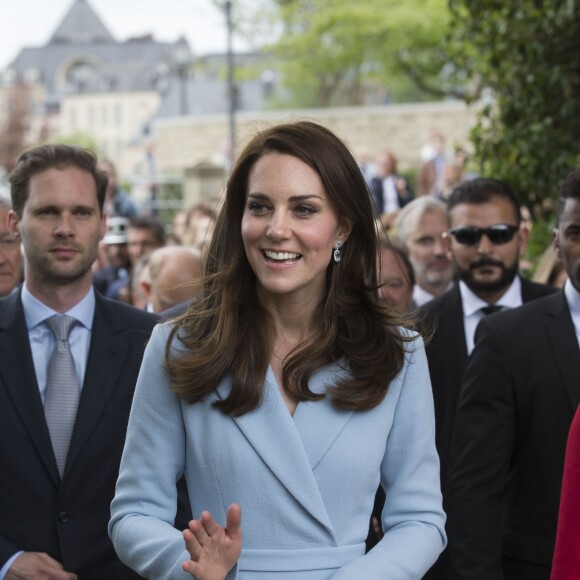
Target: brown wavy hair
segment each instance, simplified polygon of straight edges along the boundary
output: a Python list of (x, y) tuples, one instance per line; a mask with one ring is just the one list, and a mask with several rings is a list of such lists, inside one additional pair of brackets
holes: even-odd
[[(348, 218), (352, 224), (351, 233), (341, 249), (342, 259), (338, 263), (331, 260), (327, 270), (327, 292), (318, 307), (317, 328), (311, 337), (293, 349), (283, 368), (283, 387), (298, 400), (317, 400), (326, 396), (313, 393), (308, 386), (309, 378), (324, 365), (333, 362), (348, 368), (349, 372), (326, 392), (339, 409), (368, 410), (379, 404), (386, 395), (389, 384), (401, 369), (404, 361), (406, 335), (400, 333), (397, 314), (378, 300), (376, 267), (378, 246), (371, 199), (363, 177), (352, 155), (340, 139), (325, 127), (308, 121), (273, 126), (255, 135), (241, 153), (227, 183), (225, 198), (207, 254), (201, 297), (174, 324), (166, 347), (165, 364), (174, 392), (187, 403), (196, 403), (213, 390), (227, 374), (232, 376), (232, 389), (227, 399), (213, 403), (223, 412), (238, 416), (255, 409), (261, 402), (265, 376), (270, 360), (274, 335), (273, 321), (257, 299), (255, 275), (246, 257), (241, 234), (241, 223), (246, 203), (249, 173), (259, 158), (273, 152), (292, 155), (310, 166), (319, 176), (339, 218)], [(177, 339), (182, 347), (172, 351), (171, 344)]]

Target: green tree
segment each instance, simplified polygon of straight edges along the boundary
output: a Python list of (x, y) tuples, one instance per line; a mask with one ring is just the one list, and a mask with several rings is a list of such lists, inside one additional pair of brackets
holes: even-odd
[(99, 156), (101, 153), (96, 141), (91, 134), (84, 132), (77, 132), (59, 136), (53, 140), (57, 142), (66, 145), (83, 147), (92, 151)]
[(580, 25), (579, 2), (575, 0), (522, 0), (515, 2), (500, 0), (449, 0), (452, 17), (448, 45), (450, 57), (462, 79), (472, 91), (467, 100), (479, 98), (483, 86), (488, 93), (488, 98), (482, 109), (479, 122), (472, 135), (475, 151), (483, 174), (498, 177), (511, 183), (533, 209), (536, 216), (549, 214), (563, 178), (570, 168), (579, 162), (578, 136), (580, 132)]
[(391, 99), (401, 94), (421, 98), (428, 89), (442, 95), (440, 73), (445, 63), (443, 40), (449, 17), (446, 0), (367, 0), (354, 2), (350, 0), (263, 0), (259, 2), (243, 3), (238, 6), (237, 26), (249, 37), (265, 40), (263, 47), (275, 59), (276, 67), (281, 73), (288, 96), (287, 104), (299, 106), (363, 105), (370, 97), (374, 102)]

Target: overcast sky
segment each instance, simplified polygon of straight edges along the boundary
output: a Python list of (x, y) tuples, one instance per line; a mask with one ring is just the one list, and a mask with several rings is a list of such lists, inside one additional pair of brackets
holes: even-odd
[[(225, 15), (212, 4), (211, 0), (88, 0), (117, 41), (123, 41), (130, 37), (152, 33), (155, 39), (161, 41), (174, 41), (181, 35), (186, 36), (195, 54), (200, 55), (210, 52), (226, 52), (226, 36)], [(72, 5), (74, 0), (0, 0), (0, 71), (15, 58), (21, 48), (28, 46), (41, 46), (46, 43), (64, 16)], [(239, 50), (244, 47), (239, 40), (235, 40), (234, 47)]]

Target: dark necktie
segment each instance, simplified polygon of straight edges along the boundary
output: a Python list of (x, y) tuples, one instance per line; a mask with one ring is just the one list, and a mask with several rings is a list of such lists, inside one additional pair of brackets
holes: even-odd
[(480, 313), (481, 312), (486, 316), (500, 311), (504, 308), (503, 307), (498, 305), (490, 305), (480, 309)]
[(63, 474), (76, 415), (80, 394), (79, 383), (68, 339), (70, 331), (76, 322), (74, 318), (64, 315), (56, 315), (44, 321), (54, 334), (56, 340), (55, 347), (48, 363), (45, 405), (45, 415), (59, 472), (62, 476)]

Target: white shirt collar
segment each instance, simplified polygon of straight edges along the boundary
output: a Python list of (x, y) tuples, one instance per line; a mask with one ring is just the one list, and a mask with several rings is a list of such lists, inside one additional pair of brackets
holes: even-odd
[[(435, 298), (435, 296), (417, 284), (415, 284), (413, 290), (413, 301), (415, 306), (419, 307), (429, 302)], [(453, 282), (450, 282), (445, 292), (449, 291), (453, 287)]]
[[(469, 317), (483, 308), (490, 305), (473, 293), (464, 282), (459, 280), (459, 288), (461, 296), (464, 316)], [(521, 288), (521, 280), (519, 276), (516, 276), (512, 283), (503, 295), (499, 298), (495, 304), (507, 308), (514, 308), (522, 305)]]
[[(26, 281), (22, 288), (21, 298), (28, 331), (42, 323), (48, 318), (58, 313), (33, 296), (27, 288)], [(64, 313), (74, 318), (90, 331), (92, 328), (95, 306), (95, 298), (93, 286), (91, 286), (84, 298), (68, 311)]]
[(580, 347), (580, 293), (575, 289), (569, 278), (565, 283), (564, 288), (564, 293), (571, 315), (572, 321), (574, 325), (579, 344)]

